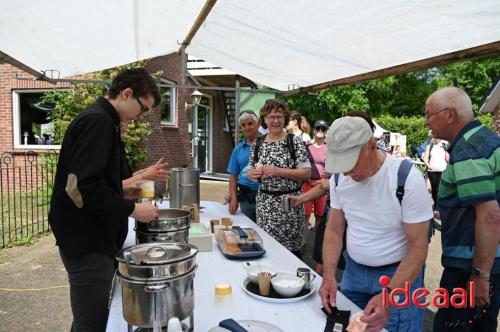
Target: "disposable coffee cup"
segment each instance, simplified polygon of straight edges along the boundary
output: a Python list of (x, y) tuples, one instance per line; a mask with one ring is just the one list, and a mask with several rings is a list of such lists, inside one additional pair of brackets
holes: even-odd
[(140, 194), (141, 198), (154, 198), (155, 192), (154, 185), (154, 181), (147, 180), (143, 180), (139, 185), (141, 189), (141, 193)]
[(272, 274), (269, 272), (259, 272), (257, 275), (258, 278), (259, 290), (260, 295), (265, 296), (269, 296), (270, 294), (270, 290)]

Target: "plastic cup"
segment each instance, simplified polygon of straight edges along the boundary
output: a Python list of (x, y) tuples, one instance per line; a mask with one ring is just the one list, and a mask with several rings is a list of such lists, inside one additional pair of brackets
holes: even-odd
[(269, 272), (259, 272), (257, 275), (258, 278), (259, 290), (260, 295), (265, 296), (271, 295), (270, 294), (270, 290), (272, 274)]
[(154, 198), (155, 192), (154, 185), (154, 181), (146, 180), (145, 180), (140, 183), (141, 192), (140, 194), (141, 198)]

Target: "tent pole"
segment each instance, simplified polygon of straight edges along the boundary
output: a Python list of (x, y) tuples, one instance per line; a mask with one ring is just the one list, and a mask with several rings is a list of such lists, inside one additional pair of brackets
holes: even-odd
[(235, 109), (234, 120), (235, 118), (234, 124), (235, 128), (234, 133), (235, 133), (234, 138), (235, 146), (238, 144), (239, 140), (239, 124), (240, 104), (240, 81), (238, 77), (235, 82), (235, 90), (236, 88), (235, 95)]
[(205, 4), (201, 10), (196, 20), (188, 33), (188, 34), (182, 43), (182, 45), (178, 52), (181, 52), (182, 47), (188, 46), (191, 42), (191, 41), (207, 17), (214, 6), (217, 0), (207, 0)]

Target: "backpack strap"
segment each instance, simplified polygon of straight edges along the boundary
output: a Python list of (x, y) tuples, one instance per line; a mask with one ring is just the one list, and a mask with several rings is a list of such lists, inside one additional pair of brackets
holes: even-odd
[(412, 167), (412, 162), (408, 159), (404, 159), (400, 164), (399, 169), (398, 167), (397, 182), (397, 186), (396, 195), (400, 204), (402, 204), (402, 200), (405, 192), (404, 188), (406, 180), (410, 171)]
[(293, 168), (296, 168), (297, 166), (296, 159), (296, 155), (294, 141), (294, 136), (296, 136), (292, 133), (288, 133), (287, 136), (287, 147), (294, 164)]
[(268, 134), (264, 134), (264, 135), (258, 137), (255, 144), (253, 159), (253, 165), (254, 165), (258, 162), (259, 158), (259, 150), (263, 142), (267, 135)]

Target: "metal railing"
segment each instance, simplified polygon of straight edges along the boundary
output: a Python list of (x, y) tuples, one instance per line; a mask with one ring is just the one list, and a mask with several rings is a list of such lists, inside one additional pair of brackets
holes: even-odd
[(7, 152), (0, 154), (0, 249), (14, 243), (27, 241), (49, 231), (48, 218), (48, 213), (58, 157), (58, 152), (51, 150), (46, 153), (37, 153), (30, 151), (20, 155)]

